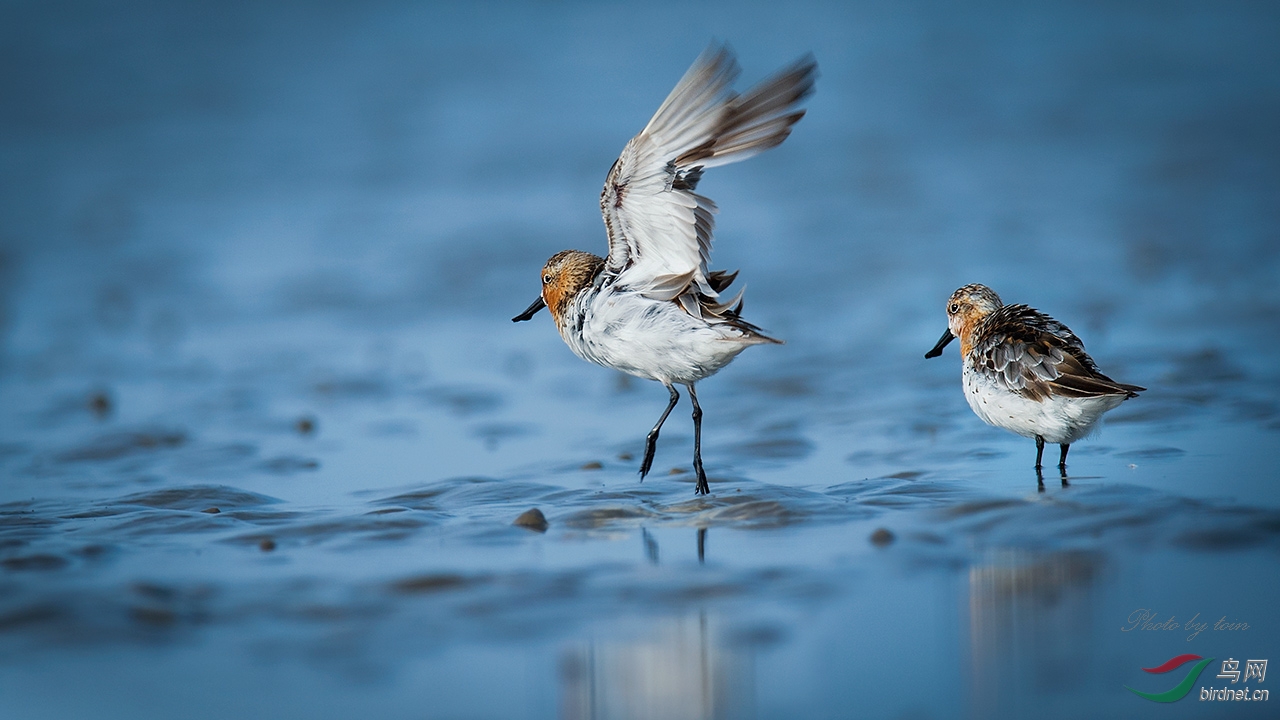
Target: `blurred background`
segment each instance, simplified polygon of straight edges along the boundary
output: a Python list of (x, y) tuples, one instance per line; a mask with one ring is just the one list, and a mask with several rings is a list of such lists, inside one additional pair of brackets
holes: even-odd
[[(1175, 684), (1139, 671), (1180, 653), (1263, 658), (1280, 644), (1274, 609), (1280, 506), (1274, 453), (1280, 428), (1280, 10), (1268, 3), (714, 3), (16, 3), (0, 4), (0, 699), (14, 717), (691, 717), (924, 717), (1234, 716), (1253, 707), (1151, 704), (1122, 690)], [(806, 117), (780, 149), (707, 174), (698, 189), (720, 204), (713, 267), (742, 270), (747, 318), (789, 343), (751, 350), (700, 388), (712, 499), (694, 502), (687, 404), (665, 425), (654, 476), (637, 483), (642, 439), (667, 401), (662, 388), (581, 362), (565, 348), (545, 313), (526, 325), (509, 321), (536, 296), (540, 264), (560, 249), (606, 250), (597, 201), (604, 173), (701, 50), (718, 39), (738, 51), (743, 89), (808, 51), (822, 71)], [(1100, 436), (1072, 447), (1071, 487), (1036, 491), (1032, 442), (984, 425), (964, 405), (956, 349), (926, 363), (952, 289), (978, 281), (1070, 324), (1108, 375), (1150, 390), (1112, 413)], [(1139, 607), (1167, 616), (1247, 620), (1247, 632), (1121, 633)], [(510, 524), (535, 505), (550, 519), (544, 533)]]

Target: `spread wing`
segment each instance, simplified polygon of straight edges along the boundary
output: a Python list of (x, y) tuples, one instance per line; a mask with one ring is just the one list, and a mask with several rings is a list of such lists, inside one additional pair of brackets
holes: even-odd
[(1043, 400), (1050, 396), (1082, 398), (1115, 395), (1133, 396), (1146, 388), (1118, 383), (1101, 373), (1079, 339), (1069, 328), (1052, 318), (1024, 305), (1006, 305), (990, 314), (975, 334), (974, 353), (977, 369), (1015, 392), (1034, 400)]
[(680, 299), (685, 308), (697, 315), (699, 305), (718, 296), (708, 270), (716, 204), (694, 191), (704, 169), (742, 160), (782, 143), (805, 112), (794, 107), (812, 91), (817, 64), (808, 56), (740, 96), (729, 89), (740, 70), (728, 48), (711, 46), (695, 61), (643, 130), (629, 141), (609, 172), (601, 196), (601, 207), (610, 243), (606, 271), (618, 274), (618, 283), (657, 299)]

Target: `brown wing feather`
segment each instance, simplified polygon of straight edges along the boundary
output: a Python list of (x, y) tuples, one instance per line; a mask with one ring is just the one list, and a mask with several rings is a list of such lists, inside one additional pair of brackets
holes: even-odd
[(708, 283), (716, 293), (720, 293), (729, 287), (734, 281), (738, 274), (738, 270), (731, 273), (727, 271), (712, 271), (708, 276)]
[(975, 330), (974, 352), (978, 370), (994, 378), (1013, 391), (1034, 400), (1042, 400), (1052, 396), (1081, 398), (1114, 395), (1133, 397), (1145, 388), (1116, 382), (1102, 373), (1085, 350), (1082, 341), (1066, 326), (1050, 317), (1024, 305), (1006, 305), (987, 316)]

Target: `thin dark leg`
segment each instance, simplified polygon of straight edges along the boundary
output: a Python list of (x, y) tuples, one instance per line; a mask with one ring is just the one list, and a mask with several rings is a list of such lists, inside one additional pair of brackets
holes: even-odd
[(1036, 437), (1037, 456), (1035, 466), (1038, 471), (1042, 468), (1042, 456), (1045, 444), (1044, 438), (1038, 435)]
[(1059, 467), (1061, 483), (1062, 487), (1068, 487), (1070, 486), (1066, 472), (1065, 465), (1060, 465)]
[(651, 469), (656, 449), (656, 443), (661, 428), (670, 413), (676, 405), (680, 397), (673, 385), (665, 385), (670, 393), (670, 401), (657, 423), (647, 436), (645, 452), (640, 471), (642, 481)]
[(709, 487), (702, 463), (700, 447), (702, 412), (697, 398), (694, 384), (688, 384), (688, 388), (693, 408), (692, 416), (694, 425), (695, 440), (694, 455), (694, 467), (697, 477), (697, 483), (694, 494), (703, 495), (709, 494)]
[(1038, 492), (1045, 493), (1045, 486), (1044, 486), (1042, 469), (1038, 464), (1035, 469), (1038, 483)]
[(1063, 443), (1059, 445), (1061, 450), (1059, 466), (1060, 470), (1065, 470), (1066, 466), (1066, 460), (1070, 445), (1069, 443)]
[(707, 532), (707, 528), (704, 527), (697, 530), (697, 550), (698, 560), (700, 564), (705, 563), (705, 547)]

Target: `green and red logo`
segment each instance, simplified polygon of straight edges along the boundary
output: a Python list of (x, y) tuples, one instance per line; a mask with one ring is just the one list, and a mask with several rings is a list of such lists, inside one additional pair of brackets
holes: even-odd
[(1152, 701), (1166, 703), (1178, 701), (1187, 695), (1205, 667), (1212, 662), (1215, 658), (1206, 658), (1193, 654), (1183, 654), (1172, 658), (1159, 666), (1148, 668), (1142, 668), (1145, 672), (1155, 674), (1167, 673), (1191, 661), (1198, 661), (1181, 681), (1171, 689), (1160, 693), (1146, 693), (1127, 686), (1124, 687), (1139, 696)]

